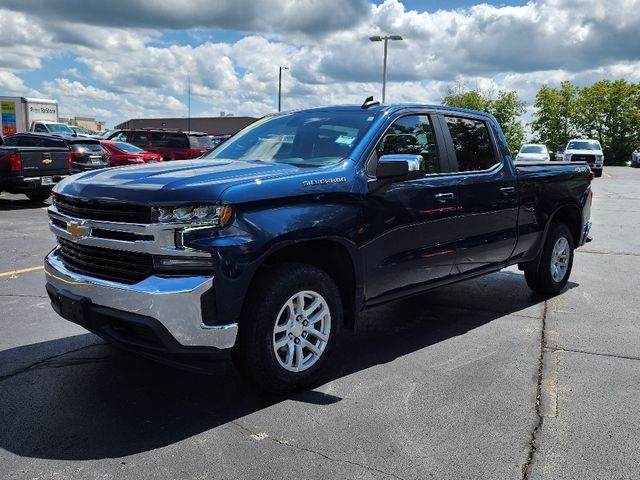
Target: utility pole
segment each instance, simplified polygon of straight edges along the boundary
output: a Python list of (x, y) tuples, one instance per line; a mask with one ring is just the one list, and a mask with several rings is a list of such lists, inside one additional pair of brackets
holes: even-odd
[(382, 98), (382, 103), (385, 104), (386, 94), (387, 68), (388, 44), (388, 40), (396, 41), (403, 40), (402, 36), (398, 35), (388, 35), (383, 37), (379, 36), (373, 36), (369, 37), (370, 41), (375, 42), (383, 41), (384, 43), (383, 75)]
[(281, 112), (281, 101), (282, 81), (282, 71), (283, 69), (288, 70), (289, 68), (285, 66), (280, 66), (279, 69), (279, 74), (278, 95), (278, 112)]

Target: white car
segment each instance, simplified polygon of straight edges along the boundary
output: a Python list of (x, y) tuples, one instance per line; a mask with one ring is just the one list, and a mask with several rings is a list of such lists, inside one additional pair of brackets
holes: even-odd
[(550, 155), (548, 151), (546, 146), (542, 144), (524, 144), (516, 156), (515, 161), (532, 161), (536, 162), (545, 161), (543, 162), (550, 161)]
[(602, 176), (604, 156), (600, 143), (596, 140), (590, 139), (573, 139), (568, 142), (563, 155), (563, 161), (565, 162), (580, 161), (587, 162), (597, 178)]

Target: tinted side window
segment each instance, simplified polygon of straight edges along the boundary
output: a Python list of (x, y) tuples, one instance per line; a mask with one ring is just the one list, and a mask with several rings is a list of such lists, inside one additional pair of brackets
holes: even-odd
[(467, 171), (476, 171), (489, 169), (497, 163), (487, 125), (482, 121), (474, 119), (455, 117), (445, 117), (451, 136), (457, 159), (458, 171), (462, 172)]
[(67, 145), (62, 141), (47, 138), (43, 140), (42, 146), (47, 147), (52, 147), (65, 148)]
[(164, 132), (159, 134), (154, 132), (154, 146), (160, 148), (158, 147), (175, 148), (190, 148), (188, 139), (186, 134), (182, 133), (166, 133)]
[(25, 136), (20, 138), (18, 141), (18, 146), (29, 147), (42, 147), (44, 142), (44, 139), (40, 137)]
[(421, 155), (424, 161), (423, 170), (426, 173), (438, 173), (438, 163), (437, 152), (432, 127), (428, 116), (424, 115), (410, 115), (398, 119), (386, 132), (376, 147), (376, 153), (379, 159), (382, 155), (400, 154)]
[(112, 141), (121, 141), (126, 142), (127, 140), (127, 136), (126, 132), (120, 132), (109, 139)]
[(5, 139), (5, 145), (8, 146), (17, 146), (20, 137), (12, 136), (14, 137), (9, 137)]
[(132, 132), (131, 135), (131, 140), (128, 142), (140, 147), (144, 147), (147, 143), (148, 139), (148, 132)]
[(42, 132), (47, 133), (48, 131), (46, 127), (42, 124), (37, 123), (36, 125), (35, 123), (34, 131), (37, 132)]

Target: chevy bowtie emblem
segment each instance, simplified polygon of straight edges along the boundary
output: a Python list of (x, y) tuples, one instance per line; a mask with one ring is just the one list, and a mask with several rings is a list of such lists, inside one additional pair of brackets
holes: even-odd
[(46, 158), (42, 160), (42, 162), (44, 165), (48, 165), (52, 163), (52, 160), (48, 158)]
[(80, 238), (89, 235), (91, 228), (87, 226), (81, 225), (77, 222), (67, 222), (67, 226), (66, 228), (67, 232), (71, 234), (75, 238)]

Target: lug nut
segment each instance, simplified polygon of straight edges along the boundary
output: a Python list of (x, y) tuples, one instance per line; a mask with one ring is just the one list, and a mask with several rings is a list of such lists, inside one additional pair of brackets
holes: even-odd
[(293, 334), (291, 333), (289, 333), (288, 336), (289, 338), (293, 338)]
[(298, 338), (297, 338), (293, 341), (297, 344), (301, 343), (300, 342), (300, 339)]
[(302, 318), (301, 314), (300, 316), (299, 314), (296, 318), (297, 321), (300, 321)]
[(308, 326), (308, 323), (310, 323), (306, 320), (303, 321), (303, 326), (306, 326), (304, 327)]
[(307, 336), (307, 332), (303, 332), (302, 335), (305, 339)]

